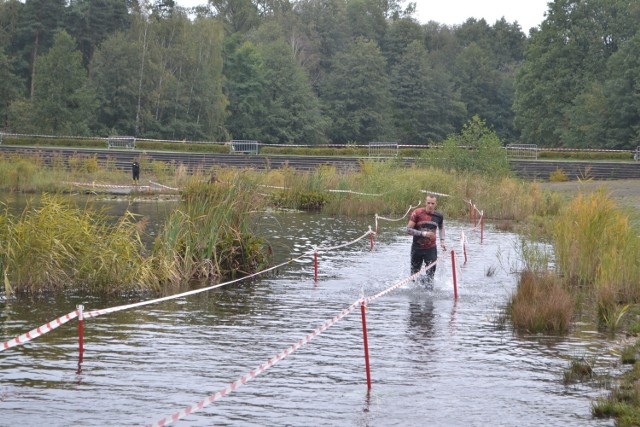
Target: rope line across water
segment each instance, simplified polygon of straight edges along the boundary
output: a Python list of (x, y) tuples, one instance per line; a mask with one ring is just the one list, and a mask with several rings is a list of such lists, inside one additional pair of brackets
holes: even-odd
[(286, 349), (282, 351), (275, 356), (240, 378), (233, 382), (223, 389), (209, 396), (195, 404), (156, 422), (147, 426), (149, 427), (163, 427), (171, 424), (195, 412), (200, 410), (237, 389), (264, 372), (289, 355), (293, 353), (332, 326), (352, 311), (362, 303), (363, 299), (361, 298), (332, 318), (328, 320), (305, 337), (299, 340)]
[(24, 344), (53, 330), (75, 318), (79, 315), (79, 311), (76, 310), (65, 315), (53, 320), (26, 333), (5, 342), (0, 346), (0, 352), (7, 349), (15, 346)]

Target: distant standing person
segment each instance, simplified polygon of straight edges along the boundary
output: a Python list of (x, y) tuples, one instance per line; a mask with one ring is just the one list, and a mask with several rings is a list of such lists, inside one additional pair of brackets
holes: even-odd
[(139, 182), (140, 170), (140, 166), (138, 162), (136, 161), (135, 160), (132, 164), (132, 176), (134, 184), (138, 184)]
[[(437, 240), (436, 231), (439, 230), (439, 237), (442, 250), (446, 251), (443, 217), (441, 213), (435, 211), (437, 204), (437, 200), (436, 196), (431, 194), (426, 196), (426, 208), (416, 208), (411, 214), (407, 227), (407, 233), (413, 236), (413, 241), (411, 247), (411, 275), (417, 273), (422, 267), (423, 261), (427, 266), (437, 260)], [(428, 282), (432, 282), (436, 269), (435, 263), (431, 268), (426, 271)]]

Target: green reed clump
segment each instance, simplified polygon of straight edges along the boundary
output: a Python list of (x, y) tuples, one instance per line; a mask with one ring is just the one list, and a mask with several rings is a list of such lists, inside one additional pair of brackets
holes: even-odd
[(529, 333), (564, 333), (568, 332), (573, 316), (575, 303), (570, 293), (562, 287), (561, 281), (552, 273), (542, 272), (525, 271), (521, 273), (516, 291), (512, 296), (506, 310), (510, 313), (513, 325), (516, 330)]
[(616, 426), (632, 427), (640, 425), (640, 363), (636, 362), (631, 370), (624, 374), (619, 385), (611, 390), (608, 396), (603, 398), (599, 398), (592, 406), (592, 413), (595, 418), (616, 418)]
[(288, 191), (273, 192), (271, 197), (270, 202), (274, 207), (288, 209), (295, 209), (307, 211), (321, 211), (323, 208), (331, 198), (330, 193), (316, 191), (312, 192), (306, 191), (307, 192)]
[(140, 239), (139, 230), (132, 216), (127, 214), (112, 226), (104, 214), (87, 208), (79, 209), (66, 202), (59, 196), (44, 195), (39, 208), (27, 207), (20, 216), (13, 216), (6, 210), (0, 218), (0, 237), (4, 243), (0, 250), (0, 267), (4, 273), (5, 287), (17, 294), (37, 294), (69, 290), (108, 294), (134, 290), (146, 290), (156, 285), (154, 273), (142, 258), (143, 245)]
[(597, 305), (598, 321), (611, 330), (615, 330), (626, 310), (624, 305), (638, 302), (640, 298), (640, 242), (635, 229), (630, 225), (627, 217), (604, 191), (587, 194), (581, 194), (569, 203), (558, 217), (553, 237), (558, 269), (565, 276), (568, 283), (593, 292)]
[(570, 365), (563, 373), (563, 383), (566, 385), (574, 384), (580, 382), (592, 379), (594, 375), (593, 364), (594, 366), (594, 360), (588, 360), (583, 357), (572, 357), (571, 360)]
[(216, 279), (241, 276), (255, 272), (266, 266), (269, 256), (269, 251), (264, 241), (251, 233), (252, 214), (264, 206), (264, 199), (256, 190), (256, 185), (246, 174), (236, 173), (221, 177), (216, 183), (208, 184), (197, 177), (190, 181), (183, 191), (183, 198), (179, 208), (169, 217), (157, 238), (153, 250), (154, 263), (162, 274), (161, 281), (176, 285), (181, 285), (192, 279)]
[(602, 257), (618, 237), (611, 234), (608, 230), (610, 222), (614, 217), (614, 202), (602, 192), (594, 194), (580, 194), (566, 206), (556, 220), (553, 237), (558, 267), (561, 273), (565, 275), (570, 283), (578, 285), (592, 285), (595, 281)]

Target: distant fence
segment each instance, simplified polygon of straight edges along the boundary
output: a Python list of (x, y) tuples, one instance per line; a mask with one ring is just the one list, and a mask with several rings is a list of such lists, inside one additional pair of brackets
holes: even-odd
[(398, 144), (389, 142), (370, 142), (368, 146), (368, 155), (371, 157), (398, 157)]
[(232, 140), (230, 143), (230, 149), (231, 153), (255, 154), (259, 154), (259, 145), (258, 141), (252, 140)]
[(538, 159), (538, 146), (535, 144), (509, 144), (506, 146), (507, 158), (529, 158)]
[[(638, 146), (635, 151), (634, 154), (634, 160), (636, 161), (640, 161), (640, 146)], [(1, 139), (0, 137), (0, 141), (1, 143)]]
[(131, 136), (114, 136), (107, 138), (107, 149), (118, 148), (131, 149), (131, 150), (135, 149), (135, 144), (136, 138)]

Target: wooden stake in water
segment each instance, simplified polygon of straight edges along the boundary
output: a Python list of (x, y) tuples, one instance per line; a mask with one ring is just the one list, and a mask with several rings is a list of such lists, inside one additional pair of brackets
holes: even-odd
[(318, 255), (317, 251), (318, 250), (314, 251), (314, 279), (317, 283), (318, 279)]

